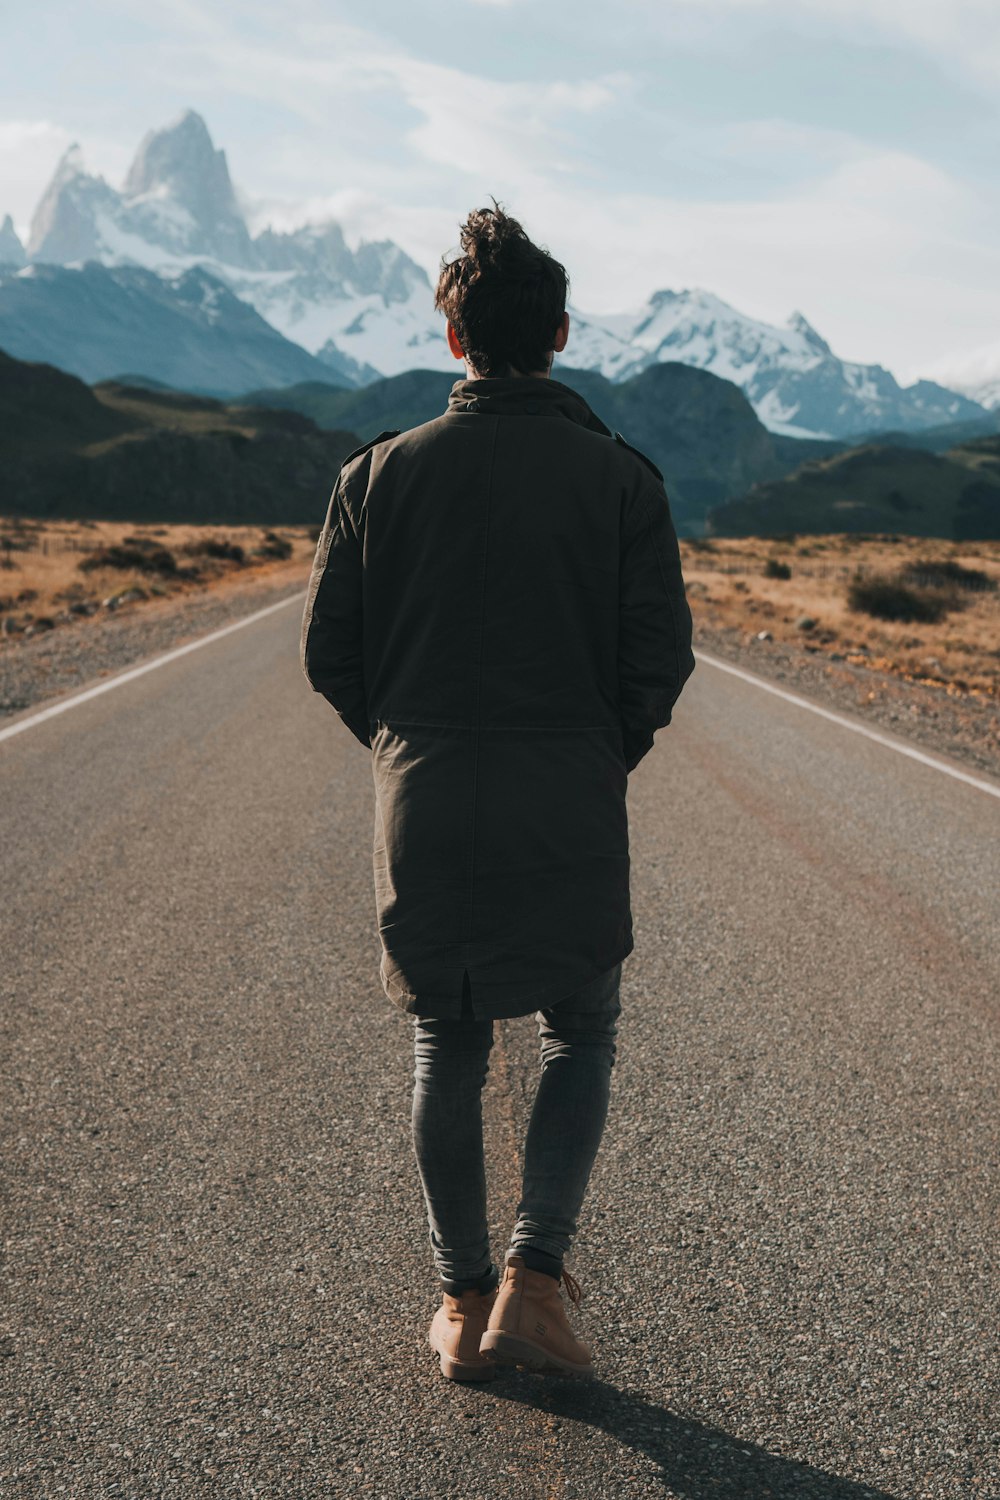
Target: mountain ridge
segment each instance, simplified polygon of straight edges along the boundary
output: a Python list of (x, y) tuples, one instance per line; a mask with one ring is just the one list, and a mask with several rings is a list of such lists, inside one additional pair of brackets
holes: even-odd
[(345, 381), (330, 367), (284, 337), (218, 279), (197, 265), (170, 279), (136, 265), (107, 267), (96, 260), (73, 267), (35, 261), (21, 270), (0, 266), (0, 346), (19, 359), (49, 363), (90, 382), (127, 370), (184, 389), (214, 396), (234, 396), (259, 384), (292, 384), (299, 380), (322, 380), (339, 387)]
[(959, 444), (942, 453), (890, 444), (866, 444), (808, 462), (780, 479), (754, 484), (742, 498), (710, 510), (706, 521), (709, 536), (770, 536), (786, 534), (906, 534), (912, 536), (949, 537), (956, 541), (1000, 539), (1000, 433)]
[[(393, 241), (363, 241), (352, 251), (334, 220), (281, 232), (269, 226), (251, 237), (232, 184), (224, 151), (216, 149), (204, 119), (190, 108), (163, 128), (145, 133), (119, 191), (86, 170), (78, 144), (65, 151), (35, 211), (26, 252), (11, 229), (0, 232), (0, 259), (25, 253), (28, 263), (138, 265), (167, 278), (202, 265), (288, 340), (330, 368), (341, 382), (358, 386), (414, 368), (452, 368), (427, 272)], [(865, 428), (894, 427), (909, 431), (984, 416), (982, 403), (926, 379), (903, 388), (888, 369), (839, 359), (801, 311), (791, 313), (783, 328), (746, 315), (703, 288), (655, 291), (634, 313), (601, 318), (572, 309), (571, 346), (574, 363), (623, 383), (655, 364), (677, 362), (703, 369), (739, 385), (768, 429), (791, 436), (844, 437)]]

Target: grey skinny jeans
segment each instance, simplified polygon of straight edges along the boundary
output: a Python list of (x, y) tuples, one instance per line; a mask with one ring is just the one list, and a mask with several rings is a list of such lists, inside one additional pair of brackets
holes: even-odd
[[(541, 1046), (541, 1071), (525, 1142), (522, 1193), (510, 1248), (530, 1248), (562, 1261), (577, 1228), (577, 1220), (605, 1126), (616, 1047), (622, 963), (551, 1008), (536, 1012)], [(495, 1278), (489, 1242), (481, 1101), (493, 1040), (493, 1021), (474, 1018), (467, 1003), (459, 1020), (414, 1017), (415, 1064), (412, 1115), (413, 1144), (425, 1199), (433, 1258), (445, 1288), (455, 1294)]]

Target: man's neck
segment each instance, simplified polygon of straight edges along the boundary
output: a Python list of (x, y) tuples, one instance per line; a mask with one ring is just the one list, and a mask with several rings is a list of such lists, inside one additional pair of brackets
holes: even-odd
[[(551, 360), (548, 368), (542, 371), (525, 372), (511, 368), (506, 376), (493, 378), (526, 378), (547, 379), (551, 377)], [(477, 380), (491, 378), (480, 375), (466, 360), (467, 380)]]

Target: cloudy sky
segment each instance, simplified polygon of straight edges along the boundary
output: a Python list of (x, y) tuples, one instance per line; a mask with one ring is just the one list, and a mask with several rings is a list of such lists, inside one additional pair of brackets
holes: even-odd
[(494, 195), (569, 267), (575, 305), (590, 312), (626, 311), (658, 288), (706, 287), (748, 313), (779, 323), (800, 309), (843, 357), (886, 364), (903, 380), (947, 369), (947, 358), (1000, 340), (1000, 5), (993, 0), (529, 0), (282, 0), (282, 4), (223, 0), (38, 0), (0, 18), (0, 206), (23, 232), (57, 158), (72, 140), (80, 141), (87, 166), (118, 186), (142, 134), (192, 106), (204, 116), (256, 227), (333, 215), (351, 239), (392, 237), (433, 273), (468, 208)]

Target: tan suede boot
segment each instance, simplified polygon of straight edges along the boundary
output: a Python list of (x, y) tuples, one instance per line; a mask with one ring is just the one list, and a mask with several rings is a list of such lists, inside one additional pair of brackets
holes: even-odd
[[(569, 1324), (558, 1281), (545, 1273), (528, 1269), (520, 1255), (511, 1254), (507, 1257), (504, 1276), (479, 1347), (481, 1354), (501, 1364), (518, 1364), (542, 1373), (559, 1373), (589, 1376), (594, 1373), (589, 1347), (574, 1336)], [(581, 1290), (574, 1278), (564, 1269), (561, 1273), (571, 1300), (575, 1304), (581, 1300)]]
[(440, 1370), (447, 1379), (463, 1381), (486, 1381), (494, 1378), (496, 1371), (494, 1363), (479, 1354), (479, 1345), (497, 1295), (497, 1287), (484, 1295), (474, 1289), (459, 1296), (442, 1293), (442, 1303), (431, 1323), (428, 1334), (429, 1345), (440, 1355)]

